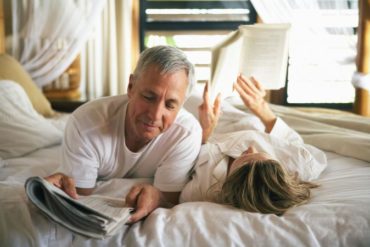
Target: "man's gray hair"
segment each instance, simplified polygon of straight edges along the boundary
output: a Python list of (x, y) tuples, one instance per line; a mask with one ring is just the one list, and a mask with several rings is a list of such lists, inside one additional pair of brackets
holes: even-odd
[(149, 48), (143, 51), (140, 55), (140, 57), (136, 67), (133, 73), (133, 77), (139, 78), (146, 69), (151, 65), (157, 65), (162, 75), (163, 74), (171, 73), (183, 70), (187, 73), (188, 81), (186, 96), (185, 95), (186, 99), (190, 94), (195, 84), (195, 76), (194, 67), (192, 63), (187, 59), (186, 55), (182, 51), (177, 48), (169, 46), (154, 46), (156, 47)]

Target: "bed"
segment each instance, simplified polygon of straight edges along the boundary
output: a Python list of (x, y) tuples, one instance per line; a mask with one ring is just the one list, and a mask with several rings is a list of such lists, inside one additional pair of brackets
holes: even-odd
[[(136, 224), (122, 226), (115, 235), (104, 239), (93, 239), (75, 234), (63, 227), (52, 222), (27, 200), (24, 190), (24, 181), (31, 176), (45, 176), (53, 172), (59, 164), (59, 154), (64, 126), (70, 114), (66, 113), (58, 113), (50, 118), (46, 118), (36, 112), (26, 94), (20, 86), (11, 81), (1, 81), (0, 86), (0, 141), (0, 220), (0, 246), (370, 246), (370, 119), (349, 113), (319, 110), (311, 111), (272, 105), (274, 111), (302, 135), (305, 141), (324, 150), (328, 159), (328, 166), (317, 181), (321, 186), (313, 191), (312, 199), (307, 204), (291, 209), (281, 217), (247, 212), (226, 206), (208, 202), (192, 202), (180, 204), (170, 209), (158, 208), (144, 220)], [(220, 123), (215, 132), (230, 133), (248, 125), (248, 120), (251, 116), (236, 97), (223, 100)], [(115, 179), (108, 181), (100, 181), (94, 193), (112, 196), (124, 196), (133, 184), (152, 181), (149, 179)], [(199, 93), (194, 93), (185, 104), (186, 108), (196, 116), (201, 97)]]

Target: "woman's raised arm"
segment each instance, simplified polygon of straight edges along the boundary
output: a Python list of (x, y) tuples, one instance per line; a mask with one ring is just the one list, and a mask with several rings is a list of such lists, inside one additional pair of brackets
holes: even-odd
[(275, 115), (269, 106), (268, 102), (266, 102), (264, 98), (266, 94), (266, 92), (261, 84), (253, 77), (248, 78), (240, 74), (237, 78), (237, 82), (233, 84), (235, 89), (236, 89), (244, 103), (247, 108), (260, 119), (265, 126), (265, 132), (270, 133), (277, 119)]

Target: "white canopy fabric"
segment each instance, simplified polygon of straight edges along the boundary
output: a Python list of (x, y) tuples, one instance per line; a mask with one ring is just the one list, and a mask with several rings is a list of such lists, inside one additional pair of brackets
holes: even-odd
[(20, 62), (29, 73), (37, 85), (41, 87), (50, 83), (64, 72), (75, 58), (92, 33), (94, 27), (100, 19), (103, 9), (106, 4), (106, 0), (96, 0), (92, 1), (82, 0), (30, 0), (26, 1), (18, 0), (11, 0), (10, 8), (12, 19), (12, 29), (8, 41), (7, 52), (20, 61)]

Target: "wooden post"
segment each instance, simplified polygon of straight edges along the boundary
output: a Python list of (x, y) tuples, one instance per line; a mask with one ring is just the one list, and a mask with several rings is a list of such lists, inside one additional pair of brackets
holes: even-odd
[(139, 20), (140, 22), (140, 15), (139, 17), (140, 11), (140, 1), (136, 0), (132, 2), (132, 48), (132, 52), (131, 56), (132, 60), (131, 63), (131, 67), (132, 71), (134, 70), (140, 54), (140, 35), (139, 31), (140, 29), (140, 25)]
[(0, 0), (0, 54), (5, 53), (5, 18), (3, 8), (3, 0)]
[[(370, 73), (370, 0), (359, 0), (359, 15), (358, 38), (357, 65), (357, 71), (361, 73), (366, 74)], [(356, 93), (354, 107), (354, 112), (361, 115), (370, 117), (370, 93), (368, 90), (357, 88)]]

